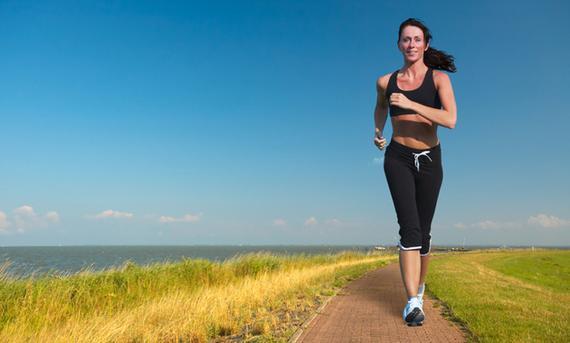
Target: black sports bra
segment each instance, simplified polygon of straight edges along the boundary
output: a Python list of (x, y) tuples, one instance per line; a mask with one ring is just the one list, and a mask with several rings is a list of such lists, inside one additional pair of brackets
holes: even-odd
[[(392, 93), (402, 93), (409, 99), (427, 106), (440, 109), (442, 106), (433, 78), (433, 69), (429, 66), (428, 69), (421, 85), (417, 89), (411, 90), (402, 90), (397, 85), (397, 76), (399, 69), (392, 73), (389, 80), (386, 91), (386, 96), (388, 103), (389, 103), (389, 99)], [(410, 109), (404, 109), (394, 105), (389, 104), (390, 115), (391, 117), (405, 114), (412, 114), (417, 113)]]

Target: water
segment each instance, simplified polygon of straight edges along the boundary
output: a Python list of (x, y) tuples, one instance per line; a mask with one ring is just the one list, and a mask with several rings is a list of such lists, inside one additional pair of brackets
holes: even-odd
[(143, 265), (159, 262), (174, 262), (179, 261), (183, 258), (203, 258), (213, 261), (221, 262), (237, 254), (260, 251), (267, 251), (280, 254), (295, 254), (304, 253), (309, 254), (334, 253), (346, 250), (367, 251), (371, 250), (372, 246), (64, 246), (60, 247), (53, 246), (49, 247), (0, 247), (0, 264), (10, 261), (6, 272), (12, 276), (19, 276), (23, 277), (33, 275), (37, 276), (48, 273), (69, 274), (77, 272), (85, 268), (100, 270), (123, 265), (127, 260)]
[[(278, 254), (297, 254), (304, 253), (308, 255), (330, 253), (335, 253), (346, 250), (350, 250), (366, 252), (372, 250), (374, 246), (350, 245), (342, 246), (336, 245), (332, 246), (322, 245), (313, 246), (291, 245), (278, 246), (274, 245), (260, 246), (197, 245), (193, 246), (89, 246), (13, 247), (0, 247), (0, 265), (6, 262), (10, 263), (6, 271), (10, 276), (24, 277), (32, 275), (37, 276), (52, 272), (60, 274), (71, 274), (86, 268), (93, 270), (101, 270), (122, 265), (127, 261), (132, 261), (140, 265), (144, 265), (159, 262), (174, 262), (179, 261), (183, 258), (202, 258), (217, 262), (221, 262), (237, 254), (260, 251), (267, 251)], [(458, 247), (446, 246), (432, 246), (432, 252), (438, 252), (449, 251)], [(497, 248), (497, 246), (465, 246), (466, 250), (474, 249)], [(389, 246), (387, 251), (397, 253), (396, 246)], [(520, 248), (529, 248), (527, 245)], [(558, 247), (567, 249), (569, 247)]]

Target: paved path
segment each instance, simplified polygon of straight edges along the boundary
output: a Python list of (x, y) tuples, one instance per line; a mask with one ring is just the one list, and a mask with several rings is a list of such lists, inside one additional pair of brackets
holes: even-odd
[(344, 342), (464, 342), (465, 338), (461, 330), (451, 322), (443, 318), (441, 312), (442, 306), (433, 307), (436, 301), (424, 295), (424, 310), (426, 317), (423, 326), (409, 327), (402, 321), (402, 312), (407, 300), (399, 270), (399, 264), (396, 262), (369, 272), (358, 279), (350, 282), (335, 296), (331, 298), (313, 319), (309, 321), (302, 333), (298, 333), (292, 338), (291, 342), (325, 342), (329, 343)]

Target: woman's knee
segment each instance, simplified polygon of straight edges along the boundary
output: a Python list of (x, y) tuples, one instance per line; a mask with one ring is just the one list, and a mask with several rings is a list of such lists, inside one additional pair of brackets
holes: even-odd
[(415, 226), (401, 226), (399, 231), (400, 237), (399, 246), (400, 250), (417, 250), (422, 248), (422, 236), (421, 231), (419, 225)]
[(428, 235), (427, 238), (425, 235), (422, 240), (422, 245), (420, 251), (420, 256), (428, 256), (431, 250), (431, 236)]

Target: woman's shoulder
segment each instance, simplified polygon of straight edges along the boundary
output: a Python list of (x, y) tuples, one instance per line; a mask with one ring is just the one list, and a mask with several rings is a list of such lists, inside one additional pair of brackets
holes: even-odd
[(445, 83), (449, 84), (450, 82), (450, 78), (448, 74), (449, 73), (443, 72), (445, 71), (433, 69), (433, 79), (437, 89), (439, 89), (440, 86)]
[(448, 77), (448, 75), (445, 71), (437, 69), (436, 69), (432, 67), (433, 70), (433, 74), (434, 78), (440, 77), (438, 78), (444, 77)]
[(383, 90), (386, 91), (390, 78), (393, 75), (394, 71), (389, 72), (389, 73), (379, 76), (376, 81), (377, 87), (379, 87)]

